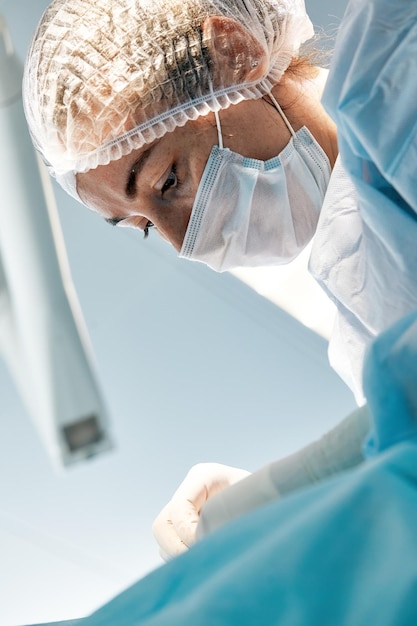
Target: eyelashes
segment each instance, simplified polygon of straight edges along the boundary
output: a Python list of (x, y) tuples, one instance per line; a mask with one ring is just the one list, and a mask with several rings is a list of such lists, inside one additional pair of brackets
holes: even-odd
[(177, 174), (176, 166), (177, 165), (173, 164), (166, 180), (163, 186), (162, 185), (161, 193), (162, 195), (171, 188), (174, 187), (178, 187), (180, 184)]
[(155, 226), (154, 225), (149, 219), (146, 224), (143, 233), (144, 231), (144, 239), (146, 239), (149, 235), (149, 229)]
[[(125, 217), (105, 218), (106, 222), (115, 226), (135, 228), (138, 228), (142, 230), (144, 235), (144, 239), (148, 238), (150, 233), (150, 229), (155, 227), (154, 222), (148, 219), (146, 222), (144, 228), (142, 225), (145, 221), (141, 215), (132, 215)], [(177, 174), (176, 164), (173, 163), (166, 179), (159, 192), (162, 196), (172, 188), (173, 189), (178, 188), (181, 184)], [(141, 164), (143, 163), (144, 158), (140, 164), (135, 164), (135, 167), (130, 170), (125, 190), (127, 196), (131, 198), (135, 196), (137, 191), (136, 186), (136, 177)]]

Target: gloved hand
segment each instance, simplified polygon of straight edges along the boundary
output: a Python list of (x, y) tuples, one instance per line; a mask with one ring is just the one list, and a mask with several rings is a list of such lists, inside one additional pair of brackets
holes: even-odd
[(215, 463), (201, 463), (192, 467), (179, 487), (174, 494), (172, 498), (155, 519), (152, 528), (154, 536), (160, 547), (160, 555), (165, 561), (187, 550), (195, 541), (195, 535), (201, 509), (205, 503), (211, 496), (236, 483), (250, 474), (248, 471)]

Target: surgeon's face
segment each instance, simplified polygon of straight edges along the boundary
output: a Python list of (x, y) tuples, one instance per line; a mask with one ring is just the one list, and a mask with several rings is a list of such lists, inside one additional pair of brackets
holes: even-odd
[[(176, 250), (180, 251), (201, 177), (213, 145), (219, 142), (213, 114), (188, 123), (152, 143), (132, 152), (118, 160), (76, 176), (78, 193), (85, 204), (99, 213), (107, 220), (120, 226), (129, 226), (144, 230), (152, 223), (160, 235), (171, 243)], [(289, 134), (277, 112), (262, 100), (241, 102), (220, 113), (224, 145), (245, 156), (266, 160), (278, 154), (288, 142)], [(254, 118), (258, 120), (258, 124), (253, 123)]]
[(161, 236), (170, 241), (178, 251), (181, 247), (199, 182), (211, 148), (216, 142), (216, 132), (205, 119), (205, 124), (191, 122), (158, 140), (130, 153), (120, 159), (77, 176), (77, 186), (79, 195), (84, 202), (108, 220), (121, 226), (128, 226), (145, 230), (149, 221), (153, 224)]

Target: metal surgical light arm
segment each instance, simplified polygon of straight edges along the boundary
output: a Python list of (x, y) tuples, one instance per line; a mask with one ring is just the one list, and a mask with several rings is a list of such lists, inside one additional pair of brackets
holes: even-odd
[(44, 168), (36, 158), (25, 121), (21, 96), (22, 68), (14, 52), (4, 19), (0, 14), (0, 266), (0, 347), (14, 377), (22, 396), (53, 462), (58, 466), (67, 465), (99, 453), (111, 447), (107, 415), (93, 369), (91, 349), (70, 273), (51, 182)]

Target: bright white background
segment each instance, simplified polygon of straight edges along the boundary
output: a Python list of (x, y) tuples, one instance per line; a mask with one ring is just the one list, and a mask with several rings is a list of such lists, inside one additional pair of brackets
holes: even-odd
[[(160, 563), (150, 528), (154, 516), (170, 496), (191, 465), (201, 461), (217, 461), (253, 470), (310, 442), (344, 417), (355, 406), (352, 396), (328, 366), (325, 341), (232, 276), (214, 274), (201, 265), (178, 261), (168, 246), (152, 235), (147, 242), (131, 231), (113, 228), (55, 189), (74, 281), (95, 352), (97, 371), (112, 421), (116, 450), (59, 474), (53, 469), (37, 433), (23, 407), (5, 363), (0, 360), (0, 626), (11, 626), (83, 616)], [(8, 22), (15, 46), (22, 59), (39, 16), (48, 3), (44, 0), (3, 0), (0, 7)], [(310, 0), (308, 6), (315, 25), (336, 28), (345, 3)], [(7, 201), (7, 190), (2, 189), (0, 201)]]

